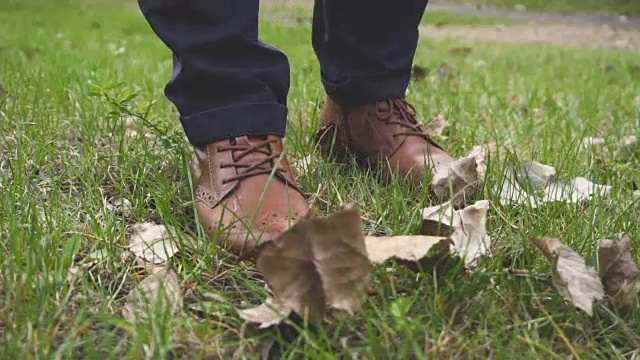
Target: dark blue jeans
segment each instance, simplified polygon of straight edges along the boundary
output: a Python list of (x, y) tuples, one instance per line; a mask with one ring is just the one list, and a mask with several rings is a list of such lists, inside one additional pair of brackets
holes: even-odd
[[(141, 10), (154, 31), (173, 53), (174, 67), (172, 76), (165, 88), (165, 94), (177, 107), (182, 125), (189, 140), (194, 146), (201, 146), (218, 140), (247, 135), (275, 135), (284, 136), (287, 116), (287, 98), (290, 82), (289, 61), (284, 53), (258, 40), (259, 0), (138, 0)], [(338, 102), (348, 105), (369, 103), (381, 100), (404, 97), (418, 40), (418, 26), (428, 0), (315, 0), (312, 39), (313, 47), (320, 63), (322, 83), (328, 95)]]

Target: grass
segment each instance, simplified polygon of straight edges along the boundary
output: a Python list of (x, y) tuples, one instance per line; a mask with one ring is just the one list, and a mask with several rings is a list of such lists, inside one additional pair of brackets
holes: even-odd
[[(202, 292), (219, 293), (241, 308), (260, 303), (266, 294), (251, 263), (240, 263), (205, 239), (195, 223), (188, 171), (191, 150), (183, 139), (175, 111), (161, 91), (171, 72), (170, 54), (131, 5), (117, 2), (29, 1), (0, 4), (0, 239), (0, 352), (7, 358), (201, 358), (222, 351), (250, 351), (260, 339), (275, 336), (244, 325), (230, 305), (203, 300)], [(477, 44), (467, 56), (448, 54), (455, 43), (421, 41), (415, 63), (433, 70), (445, 62), (457, 73), (452, 79), (439, 77), (436, 71), (411, 84), (408, 96), (424, 119), (442, 112), (450, 123), (445, 144), (454, 156), (462, 156), (474, 145), (494, 141), (517, 150), (519, 156), (557, 166), (559, 176), (566, 179), (581, 175), (615, 187), (610, 199), (597, 199), (586, 206), (559, 203), (536, 209), (500, 207), (497, 194), (489, 185), (477, 196), (492, 201), (488, 229), (493, 240), (492, 257), (483, 260), (477, 272), (468, 275), (458, 269), (442, 274), (414, 274), (398, 266), (374, 267), (373, 294), (354, 317), (336, 314), (320, 329), (304, 329), (294, 340), (276, 337), (285, 358), (345, 358), (356, 354), (379, 359), (456, 357), (475, 358), (510, 358), (515, 352), (522, 359), (565, 358), (574, 353), (585, 359), (629, 358), (640, 346), (640, 310), (622, 316), (598, 304), (593, 319), (567, 305), (550, 286), (549, 266), (528, 241), (534, 236), (559, 235), (588, 259), (593, 259), (597, 239), (631, 232), (635, 249), (639, 248), (638, 222), (640, 207), (631, 194), (640, 177), (637, 171), (639, 154), (610, 158), (591, 156), (578, 150), (577, 144), (585, 136), (601, 135), (611, 139), (638, 133), (640, 61), (638, 53), (564, 49), (542, 45)], [(147, 221), (175, 226), (180, 234), (201, 240), (200, 247), (173, 260), (172, 265), (184, 281), (186, 307), (172, 318), (158, 310), (146, 324), (130, 324), (120, 317), (125, 297), (137, 282), (135, 260), (126, 252), (128, 225)], [(335, 211), (342, 201), (357, 200), (363, 213), (366, 232), (380, 234), (411, 234), (419, 227), (419, 210), (429, 205), (426, 189), (410, 189), (398, 180), (385, 187), (367, 173), (343, 171), (315, 157), (311, 170), (299, 177), (300, 186), (316, 198), (325, 212)], [(281, 24), (265, 19), (260, 26), (264, 40), (287, 51), (292, 65), (289, 130), (286, 145), (291, 158), (301, 158), (313, 152), (310, 139), (317, 122), (318, 107), (323, 97), (318, 66), (310, 45), (310, 24)], [(165, 136), (126, 135), (128, 111), (145, 115)], [(89, 258), (101, 261), (72, 285), (63, 280), (70, 265)], [(130, 214), (108, 211), (106, 201), (128, 199), (132, 205)], [(490, 161), (487, 182), (492, 185), (504, 171), (504, 162)], [(507, 267), (532, 271), (532, 276), (516, 276), (502, 270)], [(206, 308), (204, 313), (191, 310), (194, 304)]]
[[(427, 25), (460, 25), (477, 26), (500, 25), (508, 25), (514, 23), (510, 19), (487, 16), (478, 16), (454, 13), (444, 11), (434, 10), (427, 6), (422, 22)], [(310, 26), (312, 22), (312, 18), (313, 10), (308, 7), (302, 6), (295, 6), (279, 7), (268, 7), (264, 12), (266, 17), (275, 21), (291, 25), (296, 24)]]
[(513, 23), (510, 19), (496, 17), (478, 16), (447, 12), (445, 11), (431, 10), (428, 6), (423, 17), (423, 23), (429, 25), (457, 25), (478, 26), (501, 25), (508, 25)]
[(640, 15), (640, 3), (635, 0), (588, 0), (584, 1), (578, 0), (560, 0), (556, 1), (540, 0), (467, 0), (459, 2), (468, 4), (489, 5), (505, 8), (514, 8), (517, 6), (523, 6), (530, 10), (572, 13), (581, 12), (590, 12), (614, 14), (621, 14), (631, 16), (636, 16)]

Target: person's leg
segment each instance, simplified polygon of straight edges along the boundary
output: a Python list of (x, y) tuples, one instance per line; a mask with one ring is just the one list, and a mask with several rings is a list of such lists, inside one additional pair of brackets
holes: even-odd
[(282, 52), (259, 41), (258, 36), (258, 22), (259, 0), (138, 0), (143, 14), (154, 31), (173, 53), (174, 67), (172, 76), (165, 89), (165, 94), (176, 106), (181, 116), (181, 121), (188, 139), (195, 146), (202, 146), (215, 141), (246, 135), (284, 135), (287, 115), (286, 100), (289, 88), (289, 62)]
[(260, 243), (275, 238), (306, 213), (309, 205), (296, 185), (282, 148), (282, 138), (285, 132), (287, 112), (286, 102), (289, 86), (289, 64), (284, 54), (258, 40), (258, 0), (139, 0), (140, 8), (154, 31), (173, 53), (174, 61), (173, 74), (165, 89), (166, 95), (177, 107), (187, 137), (196, 150), (191, 166), (195, 190), (195, 204), (200, 222), (209, 236), (216, 237), (219, 243), (245, 256), (255, 255), (252, 250)]
[[(437, 176), (446, 175), (453, 159), (425, 133), (417, 122), (415, 110), (404, 98), (410, 78), (411, 68), (419, 37), (418, 27), (428, 0), (407, 0), (392, 2), (385, 0), (315, 0), (312, 42), (320, 63), (323, 84), (328, 96), (320, 115), (320, 127), (316, 138), (324, 155), (346, 161), (345, 156), (355, 156), (359, 164), (381, 172), (386, 177), (397, 175), (421, 185), (430, 179), (429, 173), (438, 172)], [(475, 189), (454, 189), (450, 192), (448, 187), (445, 192), (435, 188), (434, 194), (441, 202), (461, 190), (464, 198), (472, 194)]]
[(404, 97), (409, 80), (411, 67), (418, 40), (418, 27), (428, 0), (407, 0), (391, 2), (387, 0), (315, 0), (312, 42), (321, 66), (323, 84), (329, 96), (336, 101), (343, 103), (366, 103)]

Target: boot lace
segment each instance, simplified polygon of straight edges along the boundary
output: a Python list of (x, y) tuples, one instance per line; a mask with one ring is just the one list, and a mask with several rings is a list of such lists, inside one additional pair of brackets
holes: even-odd
[[(220, 164), (222, 168), (235, 167), (237, 175), (235, 175), (223, 180), (223, 184), (233, 181), (244, 179), (258, 175), (271, 174), (274, 170), (273, 161), (281, 156), (277, 153), (273, 153), (270, 144), (279, 141), (276, 139), (267, 139), (259, 142), (247, 145), (243, 144), (237, 144), (232, 140), (231, 145), (224, 146), (220, 146), (219, 151), (232, 151), (233, 162)], [(258, 162), (242, 163), (241, 160), (247, 156), (255, 153), (259, 153), (265, 155)], [(286, 169), (280, 165), (275, 168), (275, 173), (282, 175), (282, 178), (286, 179), (285, 175)]]
[(415, 108), (403, 99), (393, 99), (376, 103), (376, 111), (379, 118), (390, 124), (395, 124), (400, 126), (403, 129), (391, 135), (394, 137), (403, 136), (418, 136), (428, 140), (428, 136), (422, 129), (415, 119), (416, 115)]

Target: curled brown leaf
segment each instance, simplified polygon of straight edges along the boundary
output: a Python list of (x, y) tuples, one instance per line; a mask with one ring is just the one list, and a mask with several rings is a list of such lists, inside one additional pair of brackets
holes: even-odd
[(301, 316), (307, 318), (312, 322), (320, 321), (325, 313), (327, 303), (331, 307), (352, 313), (358, 309), (366, 297), (366, 292), (370, 279), (370, 267), (364, 243), (359, 212), (355, 205), (350, 205), (326, 218), (318, 218), (302, 219), (287, 231), (273, 241), (265, 244), (261, 250), (256, 264), (278, 300)]
[(432, 189), (435, 196), (438, 201), (445, 201), (450, 200), (454, 202), (455, 207), (460, 207), (472, 196), (477, 192), (484, 179), (486, 172), (486, 162), (485, 164), (486, 150), (484, 146), (475, 146), (469, 154), (465, 157), (458, 159), (451, 163), (436, 168), (432, 181)]
[(631, 254), (631, 239), (627, 234), (616, 241), (606, 239), (600, 240), (598, 248), (598, 256), (600, 267), (600, 274), (605, 291), (612, 306), (618, 309), (629, 309), (637, 306), (637, 295), (640, 288), (640, 280), (638, 268)]
[(586, 264), (583, 258), (572, 249), (556, 238), (548, 237), (531, 239), (534, 244), (552, 264), (552, 282), (555, 288), (565, 299), (584, 311), (591, 316), (593, 315), (593, 302), (602, 299), (604, 295), (603, 285), (595, 270)]

